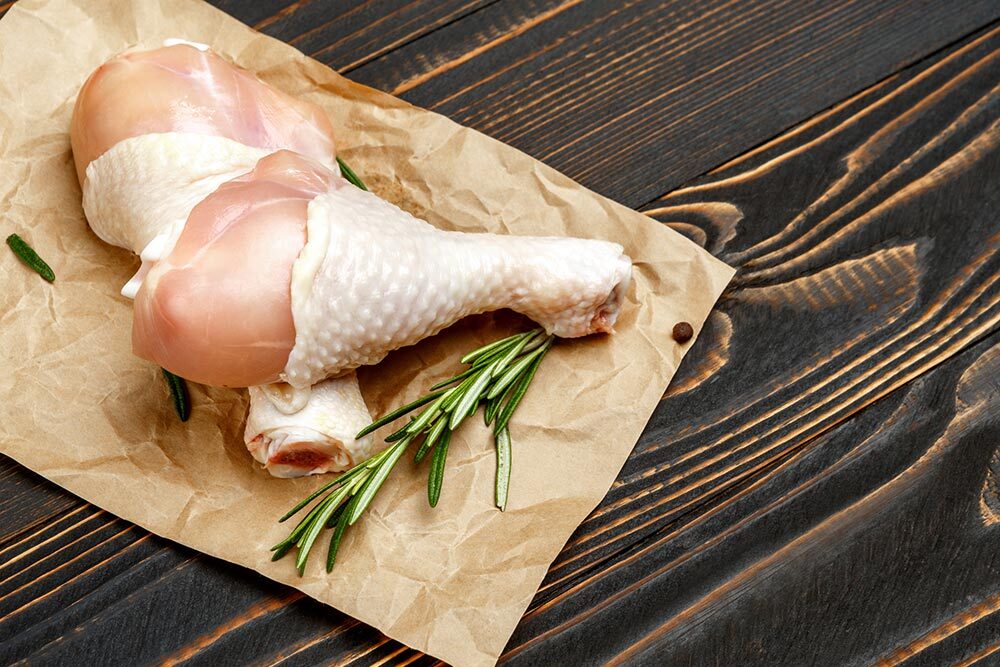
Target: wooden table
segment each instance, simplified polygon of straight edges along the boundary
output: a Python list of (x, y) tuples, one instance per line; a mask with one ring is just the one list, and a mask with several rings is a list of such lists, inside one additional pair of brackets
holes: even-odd
[[(667, 223), (740, 269), (607, 497), (565, 546), (508, 646), (503, 662), (518, 665), (618, 663), (686, 665), (995, 664), (1000, 660), (1000, 91), (1000, 4), (994, 0), (747, 1), (381, 0), (353, 3), (225, 0), (221, 8), (363, 83), (394, 93), (510, 143), (596, 190)], [(72, 664), (430, 664), (434, 661), (323, 605), (253, 574), (154, 537), (73, 497), (6, 459), (0, 467), (0, 661)]]

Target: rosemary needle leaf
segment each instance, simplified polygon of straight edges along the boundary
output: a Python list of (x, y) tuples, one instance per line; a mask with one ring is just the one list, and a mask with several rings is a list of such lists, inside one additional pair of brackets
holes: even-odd
[(274, 552), (271, 558), (272, 562), (279, 560), (284, 557), (293, 545), (293, 541), (287, 541), (279, 544), (272, 548)]
[(527, 354), (548, 343), (549, 339), (554, 337), (550, 335), (542, 335), (536, 337), (522, 349), (521, 354)]
[(324, 526), (325, 529), (330, 529), (334, 527), (339, 521), (344, 512), (346, 505), (342, 501), (339, 505), (336, 511), (331, 515), (327, 521)]
[(281, 556), (275, 556), (274, 560), (276, 560), (283, 556), (288, 550), (297, 540), (304, 528), (305, 521), (301, 521), (291, 533), (284, 539), (271, 547), (271, 550), (281, 554)]
[(495, 438), (497, 461), (495, 497), (495, 504), (502, 512), (505, 508), (507, 502), (511, 465), (511, 446), (509, 430), (505, 427), (496, 434)]
[(412, 402), (394, 410), (373, 422), (360, 431), (355, 437), (360, 438), (412, 411), (434, 400), (447, 390), (442, 389), (430, 393)]
[(434, 451), (431, 463), (431, 467), (429, 475), (428, 492), (428, 499), (431, 507), (436, 507), (439, 499), (443, 482), (445, 463), (450, 442), (451, 431), (446, 431), (444, 435)]
[(509, 395), (519, 383), (513, 383), (504, 391), (498, 396), (492, 399), (487, 399), (487, 406), (484, 412), (484, 419), (487, 426), (491, 424)]
[(312, 510), (308, 516), (300, 521), (293, 531), (283, 540), (272, 547), (271, 550), (276, 552), (272, 560), (276, 560), (284, 556), (291, 548), (300, 544), (303, 536), (310, 525), (310, 519), (313, 515)]
[(510, 338), (505, 338), (486, 345), (466, 354), (460, 359), (460, 363), (465, 364), (471, 364), (483, 357), (496, 351), (500, 348), (504, 348), (511, 343)]
[(353, 508), (349, 508), (348, 524), (353, 525), (368, 506), (392, 469), (412, 439), (407, 438), (385, 451), (391, 452), (373, 473), (361, 489), (356, 499), (352, 501)]
[(460, 362), (464, 364), (472, 363), (476, 360), (488, 354), (496, 352), (500, 348), (505, 348), (510, 345), (514, 344), (523, 337), (527, 335), (526, 333), (519, 333), (483, 346), (465, 355), (461, 358)]
[[(534, 377), (544, 357), (544, 350), (533, 362), (528, 368), (517, 384), (510, 399), (501, 410), (498, 414), (494, 426), (495, 433), (498, 433), (506, 427), (514, 411), (522, 399)], [(547, 350), (547, 347), (542, 349)]]
[(386, 443), (396, 442), (408, 436), (408, 428), (416, 420), (412, 419), (406, 424), (402, 427), (385, 438)]
[(414, 461), (417, 464), (421, 463), (425, 456), (441, 437), (444, 432), (448, 422), (447, 417), (443, 415), (436, 420), (425, 440), (421, 444), (415, 456)]
[(285, 539), (273, 546), (271, 550), (274, 551), (282, 551), (283, 553), (288, 550), (283, 547), (294, 545), (308, 526), (310, 516), (312, 516), (312, 512), (301, 520)]
[(186, 422), (190, 414), (190, 401), (188, 389), (185, 380), (165, 369), (161, 369), (171, 394), (173, 403), (178, 416), (182, 422)]
[(336, 485), (341, 484), (355, 477), (360, 473), (367, 470), (366, 462), (356, 466), (338, 477), (332, 481), (322, 486), (301, 501), (280, 519), (279, 523), (283, 522), (293, 516), (319, 496)]
[[(537, 336), (545, 331), (541, 328), (537, 328), (509, 338), (507, 344), (501, 349), (495, 350), (490, 354), (495, 358), (501, 356), (512, 347), (521, 347), (522, 343), (526, 344), (530, 349), (538, 346), (531, 343), (538, 340)], [(481, 363), (483, 358), (481, 358), (475, 363)]]
[(305, 535), (314, 524), (316, 519), (324, 510), (328, 505), (342, 495), (350, 495), (353, 484), (335, 490), (314, 506), (298, 524), (289, 537), (299, 546), (304, 543)]
[[(342, 510), (344, 503), (353, 493), (357, 488), (355, 484), (346, 485), (330, 495), (328, 500), (336, 510)], [(322, 522), (323, 527), (329, 528), (332, 524), (332, 520), (335, 520), (331, 513), (327, 516), (327, 520)]]
[(507, 370), (492, 387), (486, 397), (492, 399), (499, 395), (506, 387), (517, 379), (521, 374), (535, 359), (540, 358), (546, 353), (554, 338), (550, 337), (544, 345), (525, 356)]
[(360, 189), (367, 191), (368, 189), (362, 181), (350, 167), (338, 156), (336, 160), (345, 179)]
[(331, 537), (327, 560), (326, 568), (328, 573), (332, 571), (343, 535), (348, 525), (348, 512), (342, 511), (339, 516), (335, 529)]
[(432, 385), (431, 390), (432, 391), (442, 388), (464, 379), (478, 370), (477, 366), (473, 366), (465, 371), (449, 378)]
[(492, 377), (492, 373), (499, 361), (484, 368), (478, 375), (473, 376), (475, 379), (463, 395), (456, 405), (450, 417), (449, 430), (455, 430), (464, 418), (474, 411), (483, 391), (486, 387)]
[(330, 518), (350, 492), (350, 488), (345, 487), (332, 494), (317, 507), (319, 510), (300, 540), (299, 549), (296, 559), (296, 566), (299, 571), (300, 577), (303, 573), (309, 553), (319, 534), (325, 527)]
[(442, 404), (451, 396), (455, 389), (452, 389), (447, 392), (443, 393), (438, 399), (427, 408), (411, 423), (407, 427), (407, 433), (415, 435), (424, 429), (441, 411)]
[(6, 243), (17, 256), (29, 267), (37, 273), (48, 282), (54, 282), (55, 278), (55, 274), (51, 268), (37, 253), (29, 244), (16, 234), (10, 234), (6, 239)]
[(530, 355), (520, 360), (505, 372), (493, 385), (490, 389), (487, 395), (487, 399), (493, 399), (500, 395), (508, 386), (516, 380), (533, 361), (536, 356)]
[(475, 380), (477, 376), (473, 375), (465, 379), (461, 384), (454, 388), (454, 391), (445, 402), (441, 404), (442, 412), (446, 413), (450, 412), (461, 399)]
[(520, 354), (527, 344), (531, 342), (541, 330), (536, 330), (531, 332), (519, 341), (518, 343), (511, 347), (495, 366), (490, 377), (496, 377)]
[(472, 364), (473, 369), (480, 368), (493, 362), (505, 356), (508, 351), (517, 344), (517, 341), (513, 341), (512, 343), (497, 349), (476, 359)]

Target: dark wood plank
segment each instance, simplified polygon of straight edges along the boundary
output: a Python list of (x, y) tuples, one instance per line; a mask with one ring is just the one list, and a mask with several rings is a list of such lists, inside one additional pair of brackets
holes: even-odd
[[(210, 3), (260, 31), (292, 44), (305, 53), (344, 73), (348, 72), (394, 49), (410, 43), (498, 0), (369, 0), (333, 3), (315, 0), (209, 0)], [(17, 0), (0, 0), (0, 18)]]
[[(877, 434), (877, 425), (903, 403), (914, 377), (941, 363), (933, 378), (970, 360), (944, 361), (996, 328), (996, 259), (982, 261), (982, 254), (996, 247), (997, 151), (981, 143), (996, 120), (996, 31), (978, 35), (950, 52), (897, 75), (649, 207), (651, 212), (742, 268), (740, 276), (671, 389), (608, 499), (578, 532), (560, 557), (509, 648), (511, 662), (560, 661), (574, 648), (615, 652), (633, 647), (638, 661), (663, 648), (655, 627), (687, 601), (739, 579), (737, 568), (781, 554), (802, 534), (878, 488), (855, 468), (838, 477), (825, 470), (840, 460), (824, 458)], [(67, 497), (7, 462), (0, 475), (0, 490), (12, 491), (0, 508), (0, 583), (0, 642), (0, 656), (65, 661), (81, 654), (104, 665), (128, 651), (139, 662), (156, 659), (238, 665), (253, 661), (307, 664), (334, 659), (359, 663), (429, 661), (341, 615), (248, 573), (163, 543)], [(922, 633), (935, 640), (915, 654), (955, 656), (994, 622), (989, 614), (936, 641), (951, 616), (940, 614), (891, 647), (893, 651), (920, 645)], [(736, 638), (724, 647), (748, 662), (753, 652), (736, 653), (739, 638), (760, 637), (761, 627), (739, 625), (739, 614), (720, 604), (705, 629)], [(693, 564), (651, 580), (663, 596), (651, 602), (638, 584), (672, 560)], [(787, 584), (789, 608), (802, 612), (800, 595), (811, 595), (807, 571)], [(605, 608), (617, 611), (610, 626), (632, 628), (626, 636), (607, 635)], [(40, 488), (54, 506), (35, 505), (21, 487)], [(906, 599), (903, 574), (885, 584), (890, 594)], [(912, 539), (894, 552), (905, 560), (921, 558)], [(771, 531), (742, 530), (764, 516)], [(780, 504), (802, 483), (804, 500)], [(902, 447), (893, 434), (873, 449)], [(940, 427), (955, 414), (932, 411)], [(947, 377), (930, 397), (947, 396)], [(839, 450), (828, 442), (844, 429)], [(698, 616), (683, 632), (696, 636)], [(930, 443), (907, 440), (908, 446), (930, 448)], [(635, 176), (656, 181), (661, 171)], [(528, 41), (534, 27), (513, 37)], [(824, 475), (839, 480), (829, 491)], [(51, 563), (52, 574), (35, 576)]]
[(355, 79), (439, 111), (535, 155), (596, 190), (635, 208), (884, 76), (1000, 16), (1000, 5), (990, 0), (931, 0), (927, 2), (851, 0), (838, 3), (797, 0), (714, 0), (694, 4), (676, 0), (630, 0), (620, 3), (585, 3), (580, 0), (375, 0), (352, 3), (276, 0), (255, 3), (213, 0), (214, 4), (268, 34), (288, 42)]
[(1000, 441), (1000, 333), (874, 404), (870, 409), (808, 444), (769, 475), (766, 484), (753, 483), (708, 514), (669, 528), (637, 550), (621, 554), (602, 575), (604, 594), (582, 590), (575, 597), (592, 597), (575, 615), (562, 617), (557, 641), (518, 633), (507, 656), (510, 664), (592, 663), (766, 665), (896, 663), (934, 651), (943, 659), (924, 664), (952, 664), (995, 645), (1000, 624), (1000, 551), (997, 547), (997, 515), (982, 508), (998, 499), (987, 483)]
[[(700, 338), (606, 501), (578, 531), (556, 562), (511, 645), (511, 657), (530, 654), (539, 637), (560, 637), (553, 645), (570, 646), (581, 640), (567, 625), (575, 621), (592, 631), (610, 620), (592, 610), (635, 586), (665, 558), (687, 558), (747, 521), (761, 508), (780, 501), (785, 488), (771, 479), (824, 432), (991, 332), (1000, 325), (1000, 221), (996, 214), (1000, 191), (993, 176), (1000, 167), (1000, 29), (995, 27), (946, 54), (885, 81), (788, 134), (651, 205), (648, 212), (686, 232), (741, 269), (705, 335)], [(641, 611), (626, 613), (621, 627), (642, 627)], [(700, 531), (717, 516), (726, 516), (708, 535)], [(817, 505), (815, 524), (828, 518)]]
[(211, 0), (213, 4), (263, 32), (291, 44), (305, 53), (344, 73), (348, 72), (394, 49), (398, 48), (486, 6), (498, 0), (372, 0), (360, 2), (337, 2), (272, 0), (251, 3), (240, 0)]
[[(651, 422), (643, 442), (669, 442), (670, 456), (678, 456), (690, 441), (692, 454), (684, 457), (713, 490), (721, 480), (708, 471), (752, 462), (754, 457), (729, 459), (697, 452), (714, 437), (723, 438), (744, 455), (770, 453), (827, 426), (855, 402), (861, 406), (880, 390), (906, 380), (997, 326), (997, 278), (1000, 223), (995, 213), (999, 190), (991, 176), (1000, 166), (996, 85), (1000, 76), (1000, 28), (994, 27), (947, 54), (894, 76), (791, 132), (648, 206), (647, 212), (698, 241), (740, 270), (696, 349), (675, 380), (662, 407)], [(648, 470), (661, 448), (644, 449), (642, 441), (629, 465)], [(609, 500), (626, 490), (618, 485)], [(684, 492), (705, 493), (700, 485)], [(643, 472), (640, 486), (652, 482)]]
[(635, 208), (874, 82), (886, 75), (1000, 16), (1000, 4), (989, 0), (930, 0), (926, 2), (851, 0), (836, 2), (789, 0), (710, 0), (703, 2), (640, 0), (607, 3), (572, 0), (514, 0), (493, 5), (352, 72), (351, 77), (440, 112), (528, 152), (593, 189)]

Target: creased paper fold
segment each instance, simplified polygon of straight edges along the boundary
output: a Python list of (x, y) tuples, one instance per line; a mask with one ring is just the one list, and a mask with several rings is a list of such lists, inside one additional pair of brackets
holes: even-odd
[[(0, 253), (0, 451), (85, 499), (160, 535), (282, 581), (387, 633), (394, 638), (457, 665), (493, 664), (555, 557), (574, 529), (606, 494), (690, 344), (680, 347), (669, 337), (672, 325), (685, 319), (698, 331), (733, 271), (668, 228), (587, 190), (523, 153), (437, 115), (349, 81), (318, 63), (199, 1), (20, 0), (0, 23), (0, 222), (4, 236), (17, 231), (55, 268), (57, 283), (47, 285), (9, 253)], [(377, 193), (441, 228), (525, 234), (569, 235), (618, 241), (635, 261), (635, 283), (614, 335), (561, 343), (549, 354), (513, 423), (513, 469), (508, 510), (502, 514), (492, 507), (494, 459), (490, 436), (479, 420), (468, 420), (453, 442), (438, 509), (426, 506), (426, 469), (401, 463), (362, 522), (347, 534), (332, 576), (321, 567), (323, 548), (300, 579), (290, 559), (270, 563), (267, 549), (286, 533), (275, 520), (322, 479), (275, 480), (256, 467), (242, 444), (245, 392), (195, 388), (193, 418), (183, 425), (174, 416), (158, 369), (130, 355), (130, 303), (116, 292), (137, 267), (136, 258), (100, 242), (86, 227), (69, 147), (68, 124), (77, 90), (94, 67), (127, 47), (155, 47), (170, 37), (205, 43), (278, 88), (321, 105), (331, 117), (344, 157)], [(528, 324), (507, 313), (468, 320), (361, 373), (362, 388), (374, 415), (382, 413), (456, 370), (457, 354)]]

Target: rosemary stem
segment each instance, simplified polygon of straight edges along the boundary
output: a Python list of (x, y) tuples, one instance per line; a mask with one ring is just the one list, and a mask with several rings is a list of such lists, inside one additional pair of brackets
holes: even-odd
[(293, 548), (299, 549), (294, 563), (301, 576), (309, 555), (322, 530), (332, 530), (325, 566), (329, 572), (333, 567), (346, 530), (362, 516), (405, 451), (412, 443), (419, 442), (413, 461), (419, 465), (426, 456), (431, 458), (428, 480), (428, 501), (433, 508), (440, 499), (451, 435), (483, 402), (485, 423), (493, 425), (496, 456), (495, 504), (502, 511), (507, 505), (511, 466), (511, 439), (508, 424), (514, 411), (523, 398), (542, 360), (553, 343), (554, 337), (537, 328), (483, 346), (461, 358), (469, 368), (432, 386), (429, 393), (375, 420), (358, 433), (359, 438), (410, 413), (409, 421), (386, 438), (387, 447), (313, 492), (289, 511), (280, 521), (285, 521), (315, 502), (284, 540), (272, 547), (274, 561), (281, 558)]

